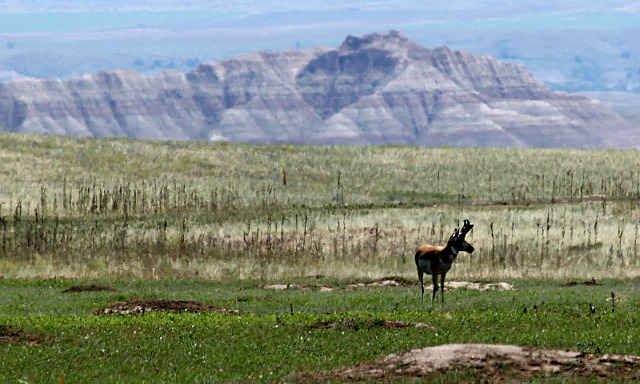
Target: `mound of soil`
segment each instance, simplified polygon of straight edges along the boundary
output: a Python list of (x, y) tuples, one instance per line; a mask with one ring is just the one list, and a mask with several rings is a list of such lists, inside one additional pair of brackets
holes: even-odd
[(326, 379), (332, 378), (340, 380), (363, 381), (391, 379), (395, 377), (423, 377), (449, 370), (472, 371), (474, 376), (486, 378), (493, 382), (498, 381), (524, 380), (534, 377), (543, 377), (547, 375), (573, 377), (640, 378), (640, 356), (620, 355), (597, 355), (571, 351), (555, 350), (539, 350), (510, 345), (474, 344), (449, 344), (413, 350), (399, 354), (392, 354), (370, 362), (332, 372)]
[(603, 285), (599, 283), (593, 278), (592, 280), (588, 281), (579, 282), (573, 281), (567, 283), (561, 284), (561, 287), (568, 287), (580, 285), (591, 286), (599, 286)]
[(0, 343), (23, 343), (33, 345), (40, 344), (42, 341), (38, 335), (28, 332), (3, 325), (0, 325)]
[(66, 293), (71, 293), (86, 292), (107, 291), (115, 291), (115, 289), (109, 286), (91, 285), (87, 285), (89, 286), (73, 286), (61, 292)]
[(216, 307), (194, 301), (176, 300), (158, 300), (136, 299), (130, 299), (125, 302), (117, 302), (105, 308), (98, 309), (94, 313), (98, 315), (105, 314), (110, 314), (133, 315), (156, 311), (173, 312), (219, 312), (231, 314), (240, 314), (239, 310), (232, 309), (228, 308)]

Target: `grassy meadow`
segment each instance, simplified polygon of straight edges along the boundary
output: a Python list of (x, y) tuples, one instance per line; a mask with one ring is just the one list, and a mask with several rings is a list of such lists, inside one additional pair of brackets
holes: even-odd
[(478, 251), (460, 257), (450, 276), (474, 278), (591, 278), (636, 276), (640, 270), (638, 248), (640, 181), (640, 156), (639, 151), (427, 148), (394, 146), (351, 147), (162, 142), (0, 133), (0, 173), (4, 182), (0, 194), (0, 275), (6, 277), (142, 278), (269, 279), (315, 275), (374, 278), (391, 275), (413, 278), (413, 251), (420, 243), (443, 243), (462, 219), (468, 218), (476, 225), (469, 238)]
[[(235, 144), (196, 142), (187, 143), (0, 133), (0, 364), (0, 382), (332, 382), (333, 378), (316, 375), (410, 349), (449, 343), (503, 343), (595, 353), (640, 354), (637, 310), (639, 299), (640, 155), (639, 151), (427, 148), (394, 146), (358, 147)], [(516, 287), (514, 291), (457, 289), (446, 291), (446, 303), (420, 302), (413, 256), (417, 245), (425, 243), (441, 244), (466, 217), (476, 226), (466, 239), (477, 249), (473, 254), (460, 254), (447, 280), (504, 281)], [(130, 315), (96, 315), (98, 309), (134, 298), (195, 301), (240, 312), (215, 311), (195, 313), (152, 312)], [(432, 380), (445, 382), (493, 380), (471, 368), (437, 374)], [(114, 291), (63, 293), (66, 288), (84, 284), (105, 284)], [(616, 378), (586, 374), (573, 380), (592, 382)], [(365, 284), (390, 277), (400, 284), (386, 287)], [(563, 381), (540, 373), (536, 381)], [(268, 284), (284, 284), (286, 290), (267, 289)], [(599, 285), (582, 284), (595, 278)]]
[[(108, 280), (117, 291), (76, 293), (62, 293), (79, 282), (65, 279), (31, 280), (1, 279), (0, 287), (0, 329), (8, 327), (24, 339), (10, 342), (0, 339), (0, 382), (110, 382), (137, 383), (150, 382), (334, 382), (330, 376), (322, 381), (315, 375), (410, 349), (450, 343), (507, 343), (539, 348), (568, 349), (590, 353), (619, 353), (640, 355), (640, 327), (636, 309), (639, 304), (638, 279), (602, 280), (600, 286), (566, 286), (541, 280), (513, 280), (516, 290), (479, 292), (466, 289), (448, 290), (445, 304), (421, 303), (416, 285), (384, 288), (349, 288), (354, 281), (325, 279), (292, 280), (298, 285), (282, 291), (268, 290), (254, 280), (216, 282), (200, 280)], [(214, 312), (188, 313), (149, 313), (134, 315), (94, 315), (94, 310), (131, 297), (158, 299), (193, 300), (242, 311), (239, 315)], [(431, 379), (441, 382), (492, 382), (496, 379), (470, 368), (438, 373)], [(571, 382), (622, 381), (629, 376), (602, 376), (588, 373), (571, 378)], [(563, 378), (540, 374), (536, 380), (558, 382)], [(616, 292), (615, 312), (609, 298), (612, 290)], [(511, 378), (505, 367), (505, 381), (520, 381), (517, 376)], [(591, 303), (598, 311), (593, 315), (589, 309)], [(320, 289), (331, 286), (331, 292)]]

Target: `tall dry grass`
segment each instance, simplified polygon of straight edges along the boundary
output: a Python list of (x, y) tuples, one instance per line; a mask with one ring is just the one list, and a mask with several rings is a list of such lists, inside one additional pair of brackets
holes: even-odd
[(233, 278), (283, 278), (308, 275), (380, 277), (389, 275), (414, 276), (413, 252), (420, 243), (442, 244), (462, 219), (469, 218), (476, 225), (469, 238), (477, 250), (473, 255), (461, 254), (451, 273), (451, 277), (482, 278), (527, 277), (563, 278), (624, 277), (638, 274), (638, 201), (640, 185), (638, 151), (592, 151), (429, 148), (391, 146), (349, 147), (183, 143), (29, 135), (0, 134), (0, 171), (8, 186), (0, 192), (0, 275), (11, 277), (105, 277), (164, 278), (170, 277)]

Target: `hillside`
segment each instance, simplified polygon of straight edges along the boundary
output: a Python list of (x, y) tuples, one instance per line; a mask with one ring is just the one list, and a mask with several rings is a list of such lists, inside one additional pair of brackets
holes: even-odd
[(625, 148), (640, 145), (640, 136), (630, 124), (600, 103), (581, 96), (550, 91), (522, 66), (504, 63), (488, 56), (481, 56), (442, 47), (431, 50), (420, 46), (396, 32), (358, 37), (349, 36), (338, 49), (320, 48), (304, 51), (260, 52), (215, 63), (203, 64), (185, 74), (175, 71), (146, 76), (130, 71), (101, 72), (67, 80), (49, 79), (18, 79), (0, 84), (0, 131), (183, 140), (220, 140), (236, 142), (275, 142), (329, 144), (396, 144), (422, 145), (602, 148)]

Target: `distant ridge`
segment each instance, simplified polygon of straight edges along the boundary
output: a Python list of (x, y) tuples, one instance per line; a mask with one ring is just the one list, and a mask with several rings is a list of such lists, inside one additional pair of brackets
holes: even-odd
[(348, 36), (338, 49), (320, 48), (303, 51), (259, 52), (215, 63), (203, 64), (185, 74), (173, 71), (147, 77), (131, 71), (101, 72), (68, 80), (46, 79), (17, 79), (0, 84), (0, 131), (181, 140), (223, 140), (235, 142), (338, 144), (395, 144), (421, 145), (601, 148), (631, 148), (640, 145), (639, 131), (600, 103), (584, 97), (549, 90), (522, 66), (500, 62), (492, 57), (450, 50), (446, 47), (427, 50), (395, 31), (383, 34), (374, 33), (360, 37)]

